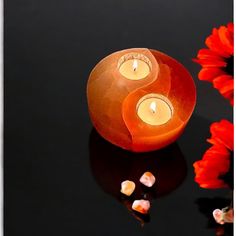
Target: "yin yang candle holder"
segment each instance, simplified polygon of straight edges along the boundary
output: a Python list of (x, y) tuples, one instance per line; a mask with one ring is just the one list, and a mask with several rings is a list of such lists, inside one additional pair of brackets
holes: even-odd
[(164, 147), (176, 141), (182, 133), (190, 118), (195, 106), (196, 100), (196, 89), (192, 78), (188, 71), (178, 61), (163, 53), (155, 50), (143, 48), (134, 48), (116, 52), (108, 56), (99, 62), (91, 72), (87, 85), (87, 91), (88, 107), (91, 120), (95, 128), (102, 137), (113, 144), (130, 151), (137, 152), (144, 152), (156, 150)]

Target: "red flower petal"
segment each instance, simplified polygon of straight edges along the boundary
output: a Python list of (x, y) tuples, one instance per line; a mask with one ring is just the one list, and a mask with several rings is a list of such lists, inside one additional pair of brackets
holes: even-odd
[(231, 104), (233, 103), (234, 93), (234, 81), (232, 76), (228, 75), (223, 75), (216, 77), (213, 81), (213, 86), (217, 89), (218, 89), (221, 94), (227, 99), (229, 100)]
[(228, 64), (224, 61), (219, 60), (215, 59), (192, 59), (196, 62), (205, 68), (205, 67), (209, 68), (207, 67), (226, 67), (227, 65)]
[(214, 28), (211, 35), (210, 36), (206, 38), (205, 44), (213, 51), (218, 53), (220, 55), (226, 58), (230, 57), (230, 53), (229, 53), (224, 49), (226, 49), (223, 44), (222, 44), (218, 34), (218, 30), (215, 28)]
[(229, 150), (223, 145), (219, 145), (217, 142), (217, 145), (214, 145), (207, 150), (204, 155), (202, 159), (203, 160), (205, 160), (210, 159), (212, 162), (212, 157), (215, 158), (221, 157), (220, 158), (222, 159), (227, 158), (231, 155), (229, 155)]
[[(199, 183), (199, 186), (202, 188), (212, 189), (225, 188), (229, 186), (222, 180), (218, 179), (214, 180), (211, 180), (210, 182), (210, 180), (203, 183)], [(196, 179), (195, 180), (197, 183)]]
[(233, 55), (234, 50), (233, 43), (233, 37), (232, 39), (231, 34), (225, 26), (221, 26), (218, 31), (219, 37), (221, 41), (221, 42), (224, 46), (225, 50), (231, 55)]
[(206, 59), (213, 58), (218, 59), (222, 61), (224, 61), (224, 60), (218, 53), (213, 51), (209, 49), (207, 49), (203, 48), (205, 49), (200, 49), (198, 52), (197, 57), (200, 59)]
[(234, 24), (233, 23), (229, 23), (228, 22), (227, 27), (229, 31), (232, 35), (233, 38), (234, 30)]
[[(226, 80), (223, 85), (220, 86), (222, 87), (218, 88), (221, 94), (226, 98), (231, 99), (231, 96), (233, 96), (234, 86), (234, 81), (232, 80)], [(214, 82), (214, 87), (217, 88), (217, 86), (218, 86), (216, 82)]]
[(226, 120), (221, 120), (220, 122), (216, 122), (211, 125), (210, 127), (210, 131), (212, 136), (210, 140), (209, 138), (209, 142), (213, 144), (222, 144), (228, 148), (229, 150), (233, 151), (234, 147), (234, 127), (232, 123)]
[(196, 176), (195, 177), (195, 181), (203, 188), (220, 188), (227, 187), (226, 183), (221, 179), (220, 178), (220, 177), (228, 172), (230, 167), (230, 152), (225, 146), (217, 144), (208, 149), (205, 153), (202, 160), (198, 161), (197, 161), (193, 164), (195, 171)]
[(212, 67), (210, 68), (202, 68), (199, 73), (198, 76), (200, 80), (205, 80), (211, 82), (214, 78), (224, 74), (226, 73), (221, 69), (216, 67)]

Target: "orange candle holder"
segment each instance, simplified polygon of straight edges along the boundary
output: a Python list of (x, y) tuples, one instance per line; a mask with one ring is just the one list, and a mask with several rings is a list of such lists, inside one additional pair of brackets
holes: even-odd
[(176, 141), (182, 133), (190, 118), (195, 106), (196, 100), (196, 90), (194, 82), (191, 76), (184, 66), (169, 56), (161, 52), (155, 50), (143, 48), (133, 48), (116, 52), (106, 57), (97, 64), (90, 74), (87, 86), (87, 91), (88, 107), (91, 120), (95, 128), (102, 137), (113, 144), (130, 151), (137, 152), (144, 152), (156, 150), (164, 147)]

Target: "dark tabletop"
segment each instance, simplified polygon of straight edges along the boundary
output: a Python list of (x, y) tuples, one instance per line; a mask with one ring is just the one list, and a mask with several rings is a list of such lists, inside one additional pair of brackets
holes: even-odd
[[(5, 22), (4, 53), (5, 64), (4, 115), (4, 226), (5, 236), (50, 236), (125, 235), (196, 236), (215, 235), (217, 227), (211, 216), (212, 209), (226, 206), (230, 200), (230, 190), (210, 190), (200, 189), (194, 181), (193, 162), (199, 159), (209, 146), (205, 141), (209, 134), (209, 125), (213, 122), (225, 118), (232, 120), (232, 108), (209, 83), (198, 81), (197, 76), (200, 67), (191, 61), (199, 49), (204, 47), (204, 38), (210, 34), (212, 28), (232, 21), (232, 0), (226, 0), (162, 0), (121, 0), (117, 1), (105, 0), (68, 1), (64, 0), (7, 0), (4, 7)], [(144, 47), (156, 49), (165, 52), (183, 63), (192, 74), (196, 83), (198, 96), (196, 109), (184, 133), (178, 142), (163, 150), (146, 154), (135, 155), (121, 150), (104, 141), (92, 128), (87, 108), (86, 93), (87, 78), (91, 70), (99, 60), (112, 52), (131, 47)], [(142, 228), (139, 220), (127, 208), (127, 202), (117, 194), (118, 182), (145, 165), (153, 167), (155, 162), (157, 166), (158, 186), (161, 191), (153, 194), (150, 216)], [(232, 226), (223, 227), (226, 235), (232, 235)]]

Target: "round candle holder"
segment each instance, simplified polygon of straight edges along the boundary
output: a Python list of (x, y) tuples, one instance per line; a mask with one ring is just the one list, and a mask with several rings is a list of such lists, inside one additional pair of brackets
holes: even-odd
[(116, 52), (106, 57), (97, 64), (90, 74), (87, 86), (87, 91), (88, 107), (91, 120), (95, 128), (102, 137), (113, 144), (118, 146), (124, 149), (136, 152), (145, 152), (160, 149), (176, 141), (182, 133), (190, 118), (195, 106), (196, 100), (196, 91), (193, 79), (184, 66), (169, 56), (161, 52), (155, 50), (143, 48), (134, 48)]

